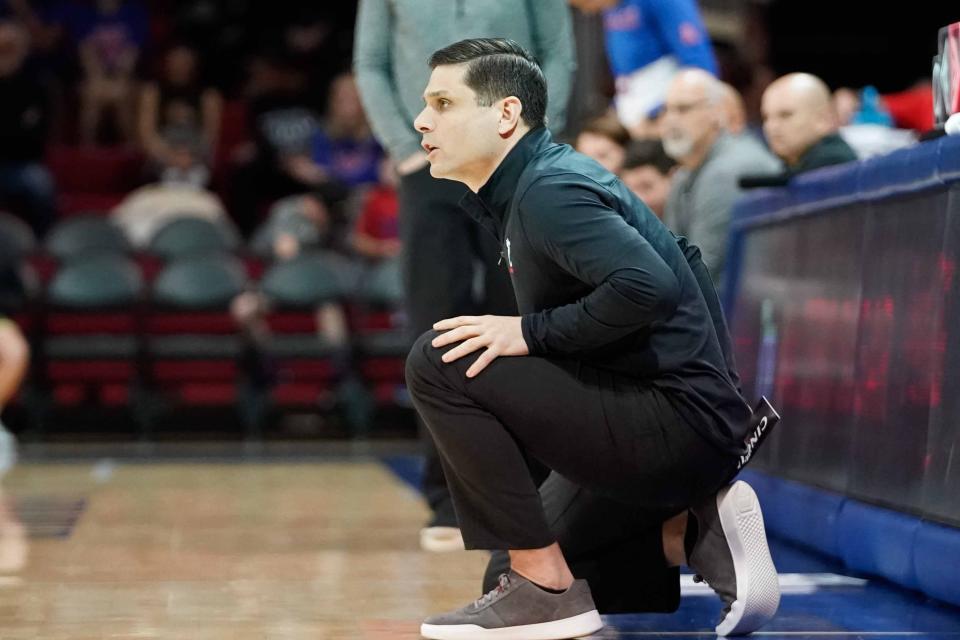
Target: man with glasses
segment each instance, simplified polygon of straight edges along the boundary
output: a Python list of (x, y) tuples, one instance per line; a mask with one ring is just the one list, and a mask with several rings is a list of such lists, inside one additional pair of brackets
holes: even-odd
[(741, 175), (776, 172), (779, 162), (761, 144), (748, 136), (732, 136), (725, 130), (723, 113), (724, 87), (715, 77), (700, 69), (688, 69), (679, 73), (670, 84), (661, 119), (661, 133), (664, 151), (680, 165), (666, 204), (664, 222), (673, 231), (698, 247), (715, 283), (720, 284), (722, 280), (731, 210), (741, 191), (738, 182)]

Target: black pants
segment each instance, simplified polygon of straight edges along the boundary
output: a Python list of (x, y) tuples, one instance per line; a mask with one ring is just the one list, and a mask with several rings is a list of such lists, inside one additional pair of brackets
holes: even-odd
[[(542, 548), (558, 541), (576, 576), (588, 578), (602, 611), (670, 610), (680, 595), (676, 570), (668, 569), (662, 556), (662, 522), (720, 489), (735, 473), (736, 459), (719, 451), (684, 423), (663, 391), (641, 381), (599, 370), (581, 361), (531, 357), (500, 357), (474, 379), (464, 375), (477, 353), (447, 365), (440, 360), (444, 350), (429, 345), (436, 332), (430, 331), (417, 340), (407, 360), (407, 383), (416, 406), (434, 438), (446, 475), (466, 547), (495, 550)], [(539, 490), (525, 462), (525, 452), (554, 471)], [(495, 555), (491, 573), (504, 559)], [(658, 595), (651, 600), (644, 597), (647, 592)]]
[[(399, 192), (400, 204), (400, 229), (404, 251), (402, 260), (406, 303), (411, 340), (431, 328), (436, 321), (456, 316), (481, 314), (516, 315), (516, 304), (508, 273), (499, 265), (499, 248), (495, 239), (458, 205), (467, 188), (461, 183), (433, 178), (426, 168), (401, 179)], [(420, 430), (425, 452), (424, 493), (433, 514), (433, 524), (455, 526), (455, 519), (443, 471), (430, 435), (424, 428)]]

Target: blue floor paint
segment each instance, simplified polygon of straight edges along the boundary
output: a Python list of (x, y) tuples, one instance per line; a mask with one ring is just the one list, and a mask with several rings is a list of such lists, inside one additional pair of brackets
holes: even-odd
[(381, 458), (382, 463), (388, 467), (399, 479), (412, 488), (417, 491), (421, 491), (421, 479), (423, 472), (423, 460), (420, 456), (398, 455), (396, 456), (387, 456)]
[[(777, 616), (763, 631), (753, 635), (762, 639), (800, 640), (805, 639), (871, 640), (875, 638), (918, 638), (926, 640), (960, 640), (960, 609), (872, 578), (862, 587), (823, 587), (811, 594), (784, 594)], [(617, 638), (661, 638), (676, 640), (710, 637), (720, 612), (719, 600), (711, 597), (688, 596), (683, 598), (679, 610), (672, 614), (617, 615), (605, 617), (608, 627), (594, 638), (609, 640)], [(776, 539), (770, 539), (771, 552), (780, 573), (827, 573), (849, 575), (843, 567), (830, 559)], [(423, 460), (415, 456), (394, 456), (383, 459), (383, 463), (402, 481), (419, 491)]]

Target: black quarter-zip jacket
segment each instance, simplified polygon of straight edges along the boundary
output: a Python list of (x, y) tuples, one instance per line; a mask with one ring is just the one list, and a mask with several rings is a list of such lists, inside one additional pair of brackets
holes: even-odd
[(712, 314), (686, 254), (699, 252), (671, 233), (617, 177), (565, 144), (555, 144), (546, 128), (535, 128), (524, 135), (477, 194), (468, 193), (461, 203), (468, 213), (499, 239), (522, 317), (522, 331), (531, 355), (577, 359), (597, 368), (636, 378), (660, 388), (688, 424), (722, 451), (739, 455), (751, 410), (738, 391), (739, 382), (729, 351), (729, 336), (717, 305)]

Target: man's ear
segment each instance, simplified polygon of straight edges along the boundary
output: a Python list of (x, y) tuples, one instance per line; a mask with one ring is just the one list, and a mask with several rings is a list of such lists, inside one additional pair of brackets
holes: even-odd
[(502, 101), (500, 109), (500, 120), (498, 126), (498, 133), (503, 138), (508, 138), (515, 132), (521, 121), (522, 108), (522, 104), (519, 99), (513, 96), (509, 96)]

